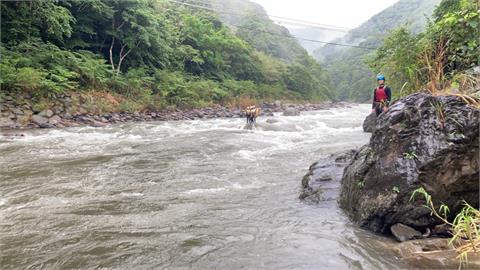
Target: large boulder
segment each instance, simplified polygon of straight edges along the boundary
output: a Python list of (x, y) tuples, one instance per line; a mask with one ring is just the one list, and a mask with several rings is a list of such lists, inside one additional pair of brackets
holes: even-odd
[(32, 118), (32, 122), (38, 125), (43, 125), (48, 123), (48, 118), (45, 117), (38, 114), (39, 115), (33, 115)]
[(55, 115), (48, 119), (49, 124), (56, 125), (60, 123), (62, 119), (61, 118), (60, 116), (56, 115)]
[(377, 119), (376, 112), (375, 114), (374, 112), (367, 116), (368, 117), (364, 120), (363, 124), (363, 128), (364, 132), (373, 133), (375, 130), (376, 123)]
[(355, 150), (349, 150), (337, 156), (333, 155), (322, 158), (310, 166), (308, 173), (302, 178), (302, 191), (299, 197), (301, 199), (311, 203), (318, 203), (327, 201), (336, 202), (340, 191), (340, 184), (343, 170), (353, 157), (355, 153)]
[(372, 136), (369, 144), (362, 147), (351, 162), (345, 169), (342, 179), (342, 188), (339, 201), (341, 206), (353, 221), (366, 228), (376, 232), (390, 233), (390, 226), (400, 223), (414, 228), (423, 232), (439, 223), (424, 206), (425, 202), (419, 195), (415, 200), (410, 199), (414, 190), (423, 186), (432, 197), (435, 205), (439, 206), (441, 201), (449, 206), (453, 216), (462, 206), (462, 199), (478, 208), (479, 200), (479, 109), (466, 105), (462, 98), (455, 96), (434, 96), (424, 93), (417, 93), (404, 98), (394, 103), (387, 112), (380, 115), (377, 121), (376, 129)]

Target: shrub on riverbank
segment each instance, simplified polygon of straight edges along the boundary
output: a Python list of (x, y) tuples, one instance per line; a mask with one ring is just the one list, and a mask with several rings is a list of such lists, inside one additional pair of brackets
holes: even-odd
[(448, 206), (442, 203), (437, 209), (433, 202), (430, 194), (422, 187), (420, 187), (412, 193), (410, 200), (413, 200), (417, 194), (423, 195), (425, 202), (425, 206), (430, 210), (432, 215), (436, 217), (451, 228), (450, 231), (453, 236), (450, 241), (449, 244), (454, 246), (458, 254), (458, 258), (460, 259), (462, 264), (468, 264), (468, 255), (472, 252), (480, 252), (480, 212), (478, 208), (475, 208), (466, 202), (464, 202), (464, 206), (460, 212), (455, 217), (452, 222), (448, 217), (450, 210)]

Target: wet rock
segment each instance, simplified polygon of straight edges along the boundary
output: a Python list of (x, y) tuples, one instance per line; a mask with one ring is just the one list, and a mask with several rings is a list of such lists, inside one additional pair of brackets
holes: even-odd
[(350, 218), (361, 226), (376, 232), (388, 233), (391, 226), (400, 223), (423, 231), (440, 223), (438, 219), (431, 216), (429, 210), (423, 206), (426, 202), (419, 196), (414, 200), (410, 200), (413, 190), (423, 186), (431, 195), (436, 206), (443, 202), (451, 209), (450, 219), (460, 210), (463, 200), (478, 208), (479, 203), (479, 188), (478, 184), (479, 174), (479, 109), (466, 105), (461, 98), (454, 96), (434, 96), (424, 93), (418, 93), (401, 99), (393, 104), (386, 113), (380, 115), (376, 127), (369, 144), (361, 148), (352, 161), (346, 168), (342, 180), (342, 190), (339, 202)]
[(16, 115), (23, 115), (24, 113), (21, 109), (17, 108), (14, 108), (10, 109), (11, 112)]
[[(408, 264), (413, 268), (420, 269), (458, 269), (461, 262), (457, 259), (458, 254), (449, 243), (450, 239), (442, 238), (431, 238), (429, 239), (425, 239), (408, 241), (395, 245), (391, 248), (395, 255)], [(468, 264), (462, 267), (462, 269), (480, 269), (480, 253), (468, 253)]]
[(48, 109), (47, 110), (41, 111), (38, 115), (40, 116), (49, 118), (53, 116), (54, 114), (54, 112), (52, 110)]
[(357, 151), (352, 149), (353, 150), (349, 150), (344, 153), (341, 154), (335, 157), (335, 163), (340, 164), (345, 164), (345, 165), (352, 160)]
[(451, 237), (452, 235), (450, 226), (449, 226), (446, 224), (438, 224), (440, 225), (436, 225), (432, 231), (432, 234), (437, 236), (446, 237)]
[(376, 120), (377, 122), (377, 117), (375, 113), (371, 113), (371, 114), (367, 116), (367, 117), (363, 123), (363, 128), (364, 132), (373, 133), (375, 130)]
[(4, 111), (6, 112), (2, 112), (0, 115), (0, 117), (11, 119), (15, 119), (16, 118), (15, 114), (14, 114), (10, 111)]
[(0, 117), (0, 128), (12, 128), (15, 124), (15, 122), (9, 118), (7, 117)]
[(39, 124), (37, 125), (41, 128), (51, 128), (55, 127), (55, 126), (49, 123), (41, 123), (43, 124)]
[(295, 108), (292, 108), (290, 107), (284, 110), (286, 111), (283, 112), (283, 116), (298, 116), (300, 115), (300, 111)]
[(99, 122), (101, 121), (92, 120), (88, 122), (88, 124), (94, 127), (104, 127), (108, 124), (107, 123)]
[(278, 119), (274, 119), (270, 118), (271, 119), (267, 119), (266, 122), (267, 123), (272, 124), (277, 123), (280, 121)]
[(56, 114), (60, 114), (64, 112), (64, 110), (63, 106), (58, 105), (54, 107), (54, 113)]
[(340, 161), (347, 161), (351, 155), (349, 153), (352, 151), (348, 151), (337, 156), (333, 155), (323, 158), (311, 165), (307, 174), (302, 178), (302, 190), (299, 197), (301, 199), (311, 203), (330, 202), (335, 202), (338, 197), (340, 188), (340, 183), (343, 170), (346, 164)]
[(52, 116), (50, 119), (49, 117), (48, 123), (54, 125), (56, 125), (61, 122), (62, 119), (59, 117), (61, 116), (56, 115)]
[(47, 124), (49, 120), (45, 117), (39, 114), (35, 115), (33, 115), (31, 121), (32, 119), (32, 122), (40, 126), (43, 125)]
[(417, 239), (422, 237), (422, 233), (408, 226), (404, 225), (400, 223), (396, 223), (398, 224), (393, 225), (390, 229), (392, 233), (399, 242), (404, 242), (410, 240)]

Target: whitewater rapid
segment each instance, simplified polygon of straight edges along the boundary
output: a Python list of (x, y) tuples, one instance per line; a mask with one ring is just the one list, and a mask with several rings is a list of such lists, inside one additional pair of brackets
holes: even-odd
[(220, 119), (168, 122), (131, 123), (100, 128), (86, 127), (26, 131), (24, 137), (0, 137), (0, 269), (241, 269), (349, 269), (397, 268), (399, 262), (374, 245), (379, 237), (358, 229), (348, 221), (334, 200), (317, 205), (308, 205), (298, 199), (301, 179), (311, 163), (324, 156), (359, 147), (368, 141), (369, 135), (362, 132), (361, 123), (370, 110), (366, 104), (346, 108), (303, 113), (299, 116), (285, 117), (278, 114), (272, 117), (261, 117), (253, 130), (244, 129), (244, 119)]

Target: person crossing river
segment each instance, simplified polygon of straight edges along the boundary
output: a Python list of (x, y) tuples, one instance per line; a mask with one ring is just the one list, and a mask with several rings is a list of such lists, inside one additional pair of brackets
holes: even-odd
[(382, 112), (386, 112), (390, 103), (391, 99), (391, 89), (387, 86), (385, 86), (385, 76), (383, 75), (378, 75), (377, 78), (377, 82), (379, 86), (375, 88), (373, 97), (372, 112), (375, 112), (378, 117)]

